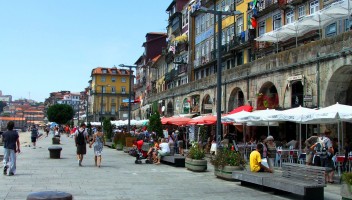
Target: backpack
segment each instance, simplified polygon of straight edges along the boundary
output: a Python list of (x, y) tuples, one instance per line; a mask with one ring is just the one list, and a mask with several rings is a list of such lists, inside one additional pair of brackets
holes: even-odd
[(81, 145), (85, 144), (84, 133), (84, 129), (81, 133), (78, 128), (77, 132), (78, 130), (78, 134), (76, 138), (76, 144)]

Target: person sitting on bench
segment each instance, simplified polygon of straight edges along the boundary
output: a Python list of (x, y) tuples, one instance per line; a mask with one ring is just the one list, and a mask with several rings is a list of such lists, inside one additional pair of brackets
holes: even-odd
[(252, 151), (250, 155), (250, 170), (253, 172), (268, 172), (272, 173), (273, 172), (272, 169), (269, 168), (265, 166), (261, 163), (262, 161), (261, 157), (261, 153), (263, 150), (263, 144), (259, 143), (260, 144), (257, 144), (256, 150)]
[(155, 164), (160, 164), (161, 157), (164, 156), (170, 155), (170, 149), (169, 145), (166, 141), (164, 137), (161, 141), (161, 143), (159, 145), (160, 150), (158, 150), (158, 162)]

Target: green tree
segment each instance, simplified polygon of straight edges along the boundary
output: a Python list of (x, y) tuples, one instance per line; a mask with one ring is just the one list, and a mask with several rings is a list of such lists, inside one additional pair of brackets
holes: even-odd
[(7, 105), (6, 102), (0, 101), (0, 113), (3, 112), (3, 108)]
[(149, 131), (151, 132), (152, 131), (156, 132), (157, 137), (163, 137), (163, 134), (162, 125), (159, 112), (155, 112), (149, 119), (149, 123), (148, 130)]
[(55, 122), (59, 124), (65, 124), (70, 121), (73, 117), (74, 115), (74, 111), (72, 107), (68, 105), (64, 104), (56, 104), (51, 106), (50, 106), (47, 111), (48, 120), (52, 122)]
[(105, 136), (107, 139), (111, 139), (112, 138), (113, 128), (113, 127), (110, 120), (105, 118), (104, 119), (103, 124), (103, 128)]

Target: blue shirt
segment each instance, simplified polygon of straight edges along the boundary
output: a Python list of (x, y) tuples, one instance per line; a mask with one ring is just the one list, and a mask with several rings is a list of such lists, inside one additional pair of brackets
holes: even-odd
[(4, 144), (4, 148), (8, 149), (12, 149), (15, 150), (16, 148), (16, 142), (19, 137), (18, 132), (14, 130), (9, 130), (5, 132), (2, 135)]

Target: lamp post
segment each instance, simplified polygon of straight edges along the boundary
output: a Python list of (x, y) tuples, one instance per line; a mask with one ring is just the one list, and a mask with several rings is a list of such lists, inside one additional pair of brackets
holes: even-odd
[(223, 11), (211, 10), (204, 7), (200, 7), (198, 10), (201, 12), (213, 14), (217, 19), (217, 27), (218, 31), (217, 40), (217, 47), (216, 51), (217, 55), (217, 76), (216, 103), (217, 101), (216, 108), (217, 117), (216, 128), (216, 137), (217, 147), (220, 147), (221, 135), (221, 88), (222, 80), (221, 82), (222, 64), (222, 58), (221, 60), (222, 55), (221, 51), (222, 35), (222, 17), (223, 15), (230, 16), (234, 16), (242, 14), (241, 12), (237, 11), (227, 12), (229, 11)]
[(138, 66), (134, 66), (121, 64), (120, 63), (119, 67), (128, 68), (129, 68), (129, 92), (128, 109), (128, 125), (127, 129), (129, 134), (130, 133), (130, 129), (131, 113), (131, 98), (132, 94), (130, 93), (132, 93), (131, 89), (132, 73), (132, 68), (136, 68)]

